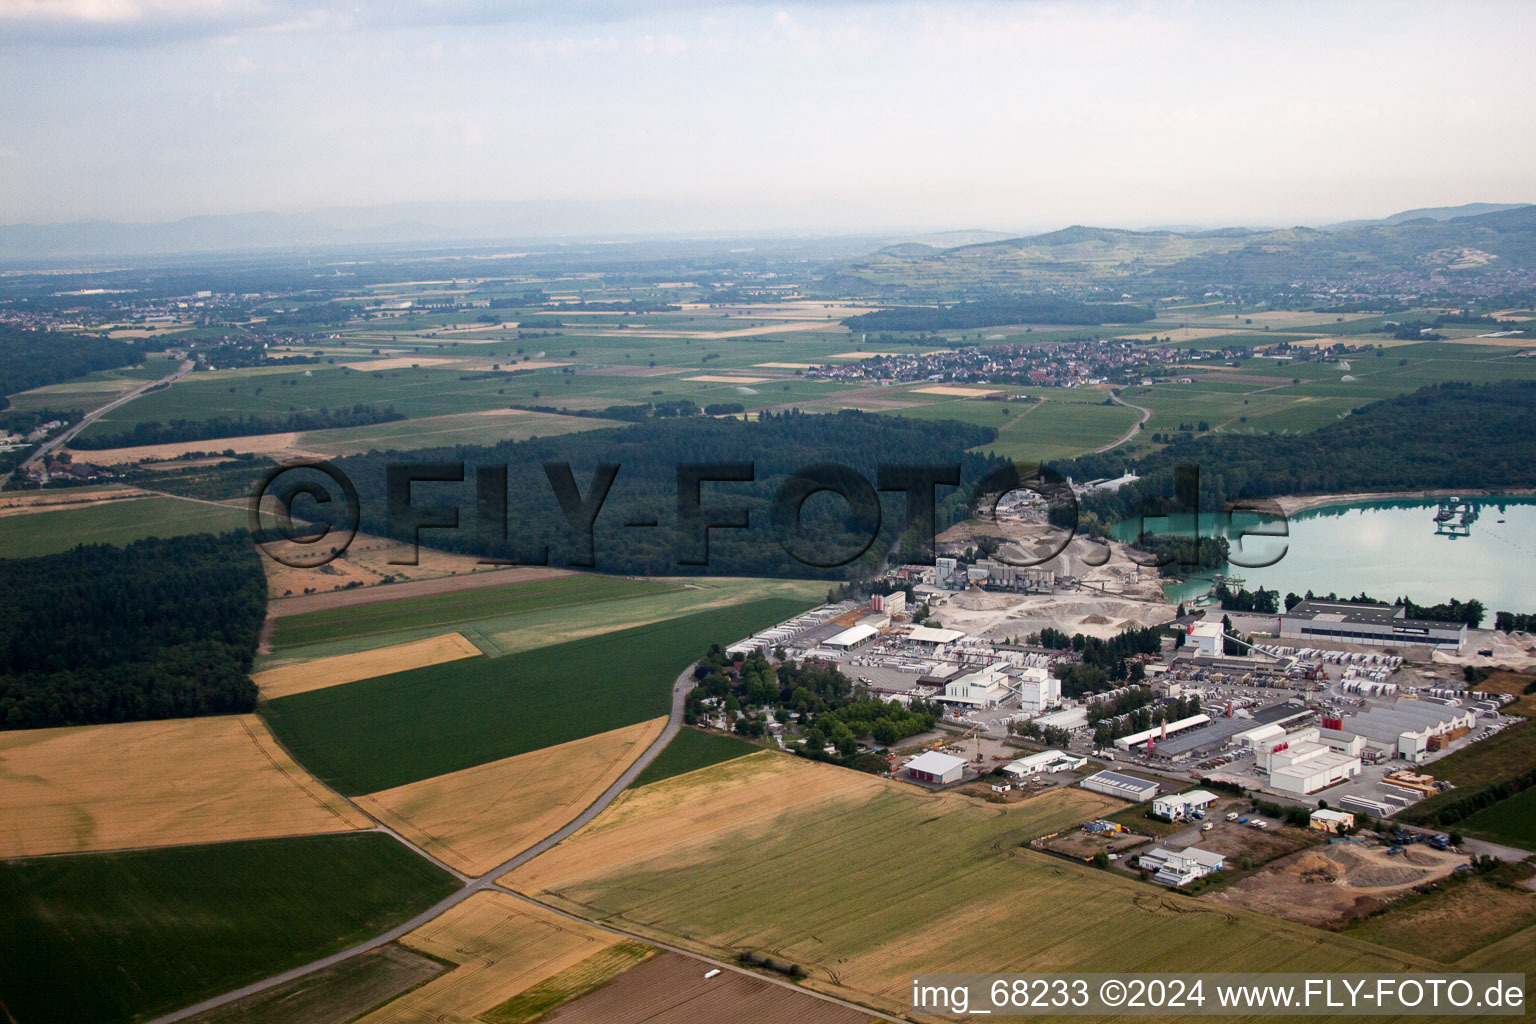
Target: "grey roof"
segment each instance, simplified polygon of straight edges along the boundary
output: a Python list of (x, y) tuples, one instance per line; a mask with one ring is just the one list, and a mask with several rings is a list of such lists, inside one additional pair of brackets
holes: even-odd
[(1324, 616), (1330, 618), (1337, 615), (1342, 622), (1375, 625), (1393, 625), (1429, 628), (1462, 629), (1463, 623), (1432, 620), (1409, 619), (1398, 616), (1399, 607), (1382, 603), (1362, 604), (1316, 600), (1304, 600), (1288, 612), (1283, 617), (1309, 620)]
[[(1155, 751), (1166, 756), (1174, 756), (1202, 748), (1213, 743), (1222, 743), (1232, 736), (1256, 726), (1288, 721), (1312, 713), (1305, 705), (1295, 701), (1285, 701), (1257, 709), (1250, 718), (1216, 718), (1209, 725), (1183, 732), (1157, 742)], [(1217, 705), (1214, 703), (1204, 711), (1213, 712)]]
[(1143, 793), (1150, 789), (1156, 789), (1160, 788), (1158, 783), (1127, 775), (1110, 771), (1102, 771), (1083, 779), (1084, 784), (1091, 782), (1102, 785), (1118, 791), (1129, 793)]

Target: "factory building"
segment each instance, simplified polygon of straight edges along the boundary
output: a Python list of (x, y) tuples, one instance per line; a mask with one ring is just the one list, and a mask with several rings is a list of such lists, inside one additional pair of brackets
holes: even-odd
[(933, 784), (946, 784), (961, 781), (967, 763), (963, 758), (934, 751), (930, 751), (917, 756), (903, 766), (909, 778)]
[(1166, 722), (1147, 730), (1116, 739), (1113, 744), (1120, 750), (1128, 751), (1137, 745), (1145, 745), (1148, 740), (1153, 740), (1155, 746), (1157, 740), (1171, 736), (1182, 731), (1211, 723), (1210, 717), (1204, 714), (1198, 714), (1173, 722)]
[(887, 595), (874, 595), (871, 599), (870, 606), (872, 611), (885, 613), (892, 616), (905, 613), (906, 607), (906, 592), (898, 591)]
[(1450, 741), (1466, 733), (1475, 726), (1476, 718), (1474, 711), (1432, 702), (1400, 697), (1389, 707), (1373, 709), (1342, 720), (1340, 731), (1363, 737), (1366, 746), (1380, 751), (1389, 757), (1400, 757), (1420, 764), (1431, 751), (1443, 748)]
[(1061, 702), (1061, 682), (1045, 668), (1032, 666), (1010, 670), (1010, 675), (1016, 680), (1022, 709), (1028, 711), (1043, 711)]
[(1318, 729), (1310, 728), (1289, 735), (1282, 741), (1266, 748), (1260, 748), (1256, 755), (1256, 765), (1269, 773), (1269, 786), (1273, 790), (1294, 795), (1306, 795), (1359, 775), (1363, 767), (1361, 758), (1334, 750), (1317, 740)]
[(1194, 655), (1205, 657), (1217, 657), (1224, 654), (1224, 636), (1221, 621), (1203, 620), (1189, 624), (1187, 632), (1186, 645)]
[(937, 699), (949, 703), (956, 703), (985, 708), (993, 708), (1009, 695), (1009, 680), (1000, 667), (993, 665), (971, 671), (948, 682)]
[(939, 654), (951, 643), (961, 638), (965, 635), (962, 631), (957, 630), (923, 626), (916, 626), (908, 632), (906, 638), (909, 642), (929, 649), (935, 654)]
[(876, 637), (880, 633), (874, 626), (861, 623), (850, 627), (822, 641), (822, 646), (831, 650), (842, 651), (847, 651), (855, 649), (867, 643)]
[(1216, 795), (1205, 790), (1198, 789), (1186, 793), (1163, 796), (1156, 798), (1153, 803), (1153, 815), (1172, 822), (1191, 820), (1203, 818), (1207, 809), (1218, 799)]
[(1113, 796), (1136, 803), (1142, 803), (1155, 797), (1160, 790), (1159, 784), (1148, 780), (1111, 771), (1102, 771), (1082, 779), (1081, 786), (1085, 789)]
[(1411, 646), (1422, 649), (1445, 648), (1460, 653), (1466, 642), (1467, 626), (1463, 623), (1409, 619), (1403, 606), (1306, 600), (1280, 615), (1280, 637), (1303, 641), (1333, 641), (1382, 646)]

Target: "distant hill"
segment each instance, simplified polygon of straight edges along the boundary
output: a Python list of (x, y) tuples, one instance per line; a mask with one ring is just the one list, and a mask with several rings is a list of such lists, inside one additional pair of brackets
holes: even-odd
[(992, 292), (1090, 286), (1111, 288), (1139, 281), (1160, 285), (1201, 287), (1285, 285), (1295, 281), (1410, 273), (1478, 274), (1536, 267), (1536, 205), (1469, 204), (1463, 207), (1406, 211), (1384, 220), (1321, 229), (1302, 226), (1273, 230), (1233, 228), (1193, 232), (1141, 231), (1077, 225), (1050, 232), (941, 249), (920, 245), (891, 246), (842, 262), (833, 278), (840, 288), (861, 280), (878, 292), (952, 300)]
[(1457, 218), (1499, 213), (1522, 208), (1531, 204), (1506, 204), (1472, 203), (1451, 207), (1422, 208), (1405, 211), (1377, 220), (1356, 220), (1327, 225), (1325, 230), (1335, 230), (1378, 225), (1398, 225), (1414, 221), (1445, 221)]

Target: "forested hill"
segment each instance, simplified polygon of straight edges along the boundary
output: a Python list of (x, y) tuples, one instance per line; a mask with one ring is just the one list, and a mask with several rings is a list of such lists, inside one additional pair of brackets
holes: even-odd
[[(994, 430), (960, 423), (919, 421), (850, 411), (820, 416), (789, 411), (748, 422), (732, 419), (659, 419), (621, 429), (585, 432), (486, 447), (462, 447), (353, 457), (337, 462), (359, 490), (363, 531), (391, 533), (385, 498), (386, 470), (391, 463), (466, 462), (465, 483), (417, 483), (411, 500), (415, 507), (450, 506), (459, 509), (460, 528), (423, 530), (422, 542), (450, 550), (527, 561), (549, 545), (550, 565), (562, 566), (584, 557), (584, 547), (567, 528), (543, 464), (568, 463), (583, 500), (590, 495), (595, 467), (606, 462), (620, 467), (596, 521), (593, 563), (599, 571), (630, 574), (694, 574), (845, 578), (878, 563), (896, 543), (907, 512), (901, 492), (880, 494), (883, 514), (878, 537), (858, 567), (813, 568), (791, 557), (778, 541), (769, 513), (781, 481), (795, 471), (827, 462), (848, 467), (874, 486), (879, 465), (962, 464), (965, 488), (937, 487), (939, 529), (967, 514), (966, 492), (1002, 460), (966, 451), (995, 439)], [(703, 534), (696, 525), (678, 529), (679, 464), (752, 462), (754, 482), (704, 483), (700, 489), (704, 509), (749, 508), (749, 529), (711, 529), (707, 566), (679, 564), (702, 556), (693, 540)], [(869, 543), (873, 523), (847, 517), (848, 505), (834, 495), (821, 494), (804, 503), (803, 536), (819, 545), (815, 561), (835, 561)], [(477, 529), (476, 470), (506, 468), (510, 536), (502, 541), (498, 516), (492, 514), (489, 534)], [(408, 538), (397, 522), (392, 533)]]
[[(1536, 489), (1536, 381), (1511, 381), (1481, 386), (1456, 383), (1442, 384), (1364, 407), (1343, 420), (1310, 433), (1295, 435), (1210, 434), (1180, 439), (1132, 466), (1142, 478), (1116, 491), (1089, 496), (1082, 506), (1108, 523), (1135, 515), (1162, 513), (1172, 509), (1174, 465), (1199, 466), (1201, 508), (1215, 511), (1234, 498), (1442, 488)], [(1052, 467), (1078, 480), (1118, 475), (1124, 467), (1124, 457), (1087, 456)]]
[(126, 343), (100, 338), (25, 330), (0, 324), (0, 410), (9, 407), (7, 395), (85, 375), (94, 371), (132, 365), (140, 361), (141, 353)]
[(0, 728), (10, 729), (191, 716), (253, 710), (257, 691), (248, 674), (266, 608), (266, 577), (249, 534), (242, 531), (215, 536), (204, 534), (165, 540), (152, 538), (126, 546), (84, 545), (67, 552), (34, 558), (0, 560)]

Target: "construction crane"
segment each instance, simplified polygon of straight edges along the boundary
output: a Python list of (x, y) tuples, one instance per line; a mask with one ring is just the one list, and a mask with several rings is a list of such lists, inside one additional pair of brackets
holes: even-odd
[(984, 726), (983, 724), (977, 724), (961, 736), (957, 744), (963, 747), (963, 744), (974, 736), (976, 740), (976, 746), (973, 763), (982, 763), (981, 743), (980, 745), (981, 734)]

